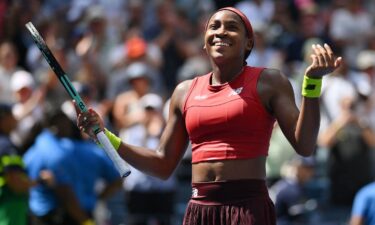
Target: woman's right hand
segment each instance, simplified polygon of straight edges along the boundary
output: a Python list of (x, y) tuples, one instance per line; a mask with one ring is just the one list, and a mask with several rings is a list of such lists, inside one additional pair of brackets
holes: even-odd
[(103, 130), (104, 132), (104, 123), (102, 119), (96, 111), (91, 108), (86, 112), (81, 112), (75, 101), (73, 99), (73, 101), (77, 115), (77, 127), (83, 132), (89, 135), (93, 140), (98, 141), (96, 135), (94, 131), (98, 126), (102, 132)]

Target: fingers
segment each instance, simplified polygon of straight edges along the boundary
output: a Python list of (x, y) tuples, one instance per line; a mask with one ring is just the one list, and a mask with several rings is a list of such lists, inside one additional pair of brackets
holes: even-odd
[(312, 62), (311, 67), (317, 67), (319, 65), (318, 58), (315, 54), (312, 54), (311, 56)]
[(327, 67), (334, 66), (335, 58), (335, 57), (331, 48), (326, 44), (324, 44), (324, 47), (319, 44), (317, 45), (313, 45), (312, 47), (314, 52), (318, 59), (318, 65), (322, 67)]
[(331, 48), (328, 44), (324, 44), (324, 47), (326, 51), (328, 56), (328, 60), (330, 63), (334, 63), (335, 61), (335, 56)]
[(312, 47), (313, 52), (312, 52), (311, 56), (312, 60), (312, 64), (307, 68), (306, 73), (308, 75), (314, 76), (315, 77), (319, 77), (323, 76), (332, 72), (336, 69), (341, 65), (342, 58), (341, 57), (337, 58), (336, 57), (328, 44), (324, 44), (323, 46), (318, 44), (317, 45), (313, 44)]
[(312, 48), (315, 55), (317, 59), (317, 66), (324, 66), (325, 62), (324, 54), (324, 50), (321, 49), (323, 48), (319, 45), (314, 45), (316, 44), (312, 45)]
[(95, 138), (96, 136), (94, 132), (94, 131), (98, 129), (98, 127), (102, 130), (104, 130), (104, 125), (102, 120), (98, 113), (92, 109), (90, 109), (86, 112), (83, 112), (78, 114), (77, 119), (77, 125), (80, 130), (85, 133), (89, 135), (90, 137)]
[(338, 57), (335, 61), (334, 63), (334, 67), (337, 68), (341, 66), (342, 61), (342, 57)]
[(87, 133), (88, 132), (92, 129), (89, 129), (94, 125), (96, 120), (95, 117), (96, 115), (90, 112), (81, 112), (77, 114), (77, 125), (80, 130)]
[(75, 100), (72, 100), (72, 102), (74, 106), (76, 113), (77, 118), (78, 116), (81, 111), (77, 104)]
[(55, 177), (52, 171), (46, 170), (41, 170), (39, 176), (42, 181), (50, 187), (53, 187), (55, 184)]

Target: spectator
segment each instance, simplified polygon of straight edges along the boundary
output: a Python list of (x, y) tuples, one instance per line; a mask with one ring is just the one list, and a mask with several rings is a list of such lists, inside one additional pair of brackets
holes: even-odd
[[(171, 224), (171, 221), (174, 210), (174, 195), (177, 187), (175, 175), (173, 175), (166, 181), (145, 174), (142, 172), (132, 167), (132, 174), (125, 180), (124, 185), (126, 193), (125, 200), (129, 214), (128, 224), (133, 225), (149, 224), (152, 220), (158, 224), (168, 225)], [(146, 117), (139, 123), (127, 128), (125, 133), (123, 135), (124, 140), (133, 145), (144, 146), (152, 149), (157, 147), (159, 143), (161, 133), (165, 125), (165, 122), (162, 113), (163, 101), (161, 97), (155, 94), (147, 94), (140, 98), (139, 102), (143, 109)], [(163, 205), (159, 203), (163, 201)], [(142, 204), (147, 201), (147, 204)]]
[(27, 198), (28, 190), (31, 185), (24, 170), (24, 166), (22, 162), (22, 158), (17, 154), (17, 150), (10, 140), (9, 136), (12, 129), (16, 127), (17, 122), (12, 115), (11, 107), (3, 104), (0, 107), (0, 169), (1, 173), (0, 178), (0, 224), (13, 225), (27, 225), (27, 212), (28, 214)]
[(129, 28), (124, 35), (124, 41), (117, 46), (114, 47), (111, 51), (111, 62), (113, 69), (120, 69), (134, 62), (139, 61), (145, 62), (150, 64), (154, 68), (159, 70), (163, 63), (163, 58), (161, 54), (161, 50), (158, 46), (151, 42), (147, 42), (142, 34), (141, 27), (134, 26)]
[(108, 81), (109, 85), (107, 88), (107, 97), (110, 99), (114, 99), (119, 93), (129, 89), (129, 85), (124, 85), (124, 81), (129, 71), (127, 68), (134, 64), (140, 63), (147, 64), (151, 81), (151, 91), (162, 93), (165, 91), (163, 78), (159, 72), (164, 60), (162, 56), (161, 48), (152, 42), (147, 42), (143, 37), (138, 27), (134, 27), (129, 29), (126, 33), (124, 42), (115, 47), (111, 52), (111, 62), (113, 65), (113, 71)]
[(10, 87), (10, 83), (11, 77), (13, 73), (20, 69), (18, 65), (18, 54), (17, 50), (15, 46), (12, 42), (5, 41), (0, 44), (0, 102), (5, 103), (14, 103), (15, 101), (12, 91)]
[(242, 11), (249, 19), (254, 24), (268, 24), (271, 20), (274, 14), (275, 5), (274, 1), (268, 0), (257, 0), (249, 1), (243, 0), (234, 5), (236, 6), (235, 7)]
[(131, 127), (133, 125), (141, 122), (144, 118), (144, 113), (143, 109), (139, 103), (140, 98), (150, 92), (151, 86), (150, 70), (147, 64), (138, 62), (129, 66), (127, 70), (127, 77), (125, 85), (130, 85), (130, 89), (118, 95), (117, 96), (114, 102), (113, 109), (114, 124), (115, 128), (119, 130), (121, 137), (123, 132), (125, 132), (127, 128)]
[[(76, 195), (81, 207), (90, 217), (95, 219), (94, 211), (100, 201), (105, 206), (108, 199), (121, 190), (122, 180), (113, 164), (103, 150), (100, 148), (84, 134), (82, 136), (78, 136), (72, 140), (73, 139), (65, 139), (63, 145), (73, 145), (73, 149), (72, 153), (69, 157), (74, 158), (74, 172), (68, 175), (73, 177), (74, 181), (72, 184), (74, 193)], [(109, 218), (105, 218), (104, 219), (109, 220)]]
[[(343, 7), (334, 10), (331, 17), (329, 34), (336, 44), (341, 47), (344, 51), (343, 57), (347, 59), (350, 66), (355, 66), (356, 58), (360, 50), (365, 47), (366, 39), (370, 36), (370, 32), (373, 30), (372, 25), (373, 17), (369, 14), (368, 9), (364, 7), (363, 0), (343, 0)], [(354, 33), (357, 35), (352, 35)]]
[(281, 169), (282, 179), (278, 181), (270, 187), (270, 195), (275, 204), (277, 220), (277, 224), (281, 225), (304, 224), (309, 224), (311, 211), (316, 210), (316, 200), (310, 195), (308, 184), (312, 181), (314, 173), (315, 159), (312, 157), (305, 158), (299, 157), (294, 157), (284, 163)]
[(48, 114), (47, 120), (48, 122), (47, 127), (38, 135), (34, 144), (28, 149), (23, 158), (29, 175), (31, 179), (36, 179), (39, 175), (41, 170), (47, 169), (53, 173), (55, 180), (55, 186), (49, 187), (39, 185), (31, 188), (30, 192), (29, 205), (31, 213), (31, 225), (61, 225), (66, 224), (77, 225), (86, 223), (87, 225), (92, 224), (88, 213), (84, 211), (80, 204), (74, 191), (75, 186), (71, 183), (78, 181), (73, 179), (75, 166), (75, 160), (71, 153), (73, 150), (71, 145), (62, 144), (63, 138), (71, 137), (74, 131), (73, 127), (74, 125), (68, 117), (63, 112), (55, 111)]
[(375, 89), (374, 91), (375, 85), (375, 50), (364, 50), (359, 53), (357, 60), (357, 66), (358, 70), (365, 74), (364, 75), (362, 81), (362, 85), (361, 87), (363, 95), (368, 95), (363, 97), (368, 97), (365, 105), (364, 103), (363, 115), (368, 121), (369, 125), (375, 130)]
[(351, 225), (374, 225), (375, 223), (375, 182), (374, 182), (365, 186), (359, 190), (355, 197), (351, 215), (350, 224)]
[(184, 14), (179, 14), (173, 3), (168, 1), (160, 1), (156, 7), (157, 19), (159, 26), (159, 31), (155, 38), (152, 41), (158, 45), (162, 52), (162, 55), (165, 60), (161, 69), (161, 73), (164, 79), (164, 84), (167, 90), (167, 94), (170, 95), (177, 83), (177, 79), (176, 75), (178, 70), (185, 60), (191, 53), (191, 48), (189, 44), (190, 37), (194, 36), (194, 30)]
[(10, 105), (0, 104), (0, 224), (5, 225), (28, 225), (28, 193), (30, 188), (36, 185), (44, 186), (46, 183), (52, 184), (53, 178), (50, 172), (42, 170), (35, 176), (33, 181), (28, 178), (22, 158), (18, 153), (16, 146), (11, 142), (10, 135), (11, 131), (16, 127), (17, 121), (12, 114), (12, 110)]
[(16, 129), (12, 133), (11, 137), (13, 141), (20, 150), (22, 154), (31, 146), (35, 138), (42, 128), (42, 121), (44, 114), (44, 90), (38, 89), (36, 86), (34, 78), (30, 73), (24, 70), (19, 70), (12, 75), (11, 82), (11, 88), (15, 96), (16, 101), (13, 107), (13, 113), (18, 122)]
[(110, 51), (117, 42), (117, 40), (113, 40), (111, 36), (109, 36), (107, 28), (108, 28), (107, 19), (105, 15), (105, 9), (100, 5), (96, 5), (94, 4), (89, 6), (85, 10), (85, 16), (82, 22), (84, 23), (85, 28), (82, 36), (75, 48), (77, 53), (85, 62), (96, 66), (96, 69), (101, 71), (105, 77), (109, 76), (111, 64), (109, 62), (109, 55)]
[[(304, 60), (304, 50), (305, 45), (310, 50), (311, 43), (307, 42), (316, 39), (320, 39), (319, 43), (320, 42), (325, 43), (329, 43), (323, 32), (323, 28), (321, 24), (319, 10), (318, 5), (314, 4), (309, 6), (299, 9), (298, 14), (298, 23), (296, 23), (294, 29), (296, 30), (292, 34), (291, 39), (288, 43), (285, 50), (286, 57), (286, 61), (290, 64), (297, 64)], [(293, 48), (293, 51), (289, 50)]]
[[(47, 67), (39, 67), (39, 69), (34, 72), (36, 82), (40, 87), (40, 88), (44, 93), (44, 107), (46, 111), (49, 111), (57, 109), (63, 104), (63, 102), (70, 98), (63, 86), (60, 82), (59, 79), (51, 68)], [(68, 68), (69, 66), (66, 56), (66, 53), (62, 46), (51, 46), (51, 50), (62, 68)]]
[[(107, 207), (107, 201), (120, 191), (121, 189), (122, 180), (119, 175), (113, 164), (103, 150), (99, 148), (96, 144), (89, 140), (87, 135), (83, 133), (77, 134), (79, 132), (74, 124), (72, 124), (74, 130), (76, 130), (75, 134), (70, 138), (65, 139), (61, 142), (69, 148), (73, 148), (70, 157), (75, 159), (74, 170), (71, 175), (75, 181), (72, 184), (75, 193), (82, 207), (90, 216), (95, 217), (95, 211), (95, 210), (99, 203), (105, 208)], [(92, 107), (97, 108), (98, 106), (92, 98), (90, 89), (88, 85), (73, 82), (73, 85), (85, 103), (87, 107)], [(62, 106), (62, 110), (71, 120), (75, 120), (76, 115), (72, 101), (67, 101)], [(104, 216), (104, 218), (96, 217), (95, 220), (110, 220), (109, 216)]]
[(332, 121), (328, 127), (319, 134), (319, 140), (320, 145), (327, 148), (329, 152), (328, 168), (329, 190), (329, 203), (331, 207), (329, 213), (339, 218), (333, 220), (344, 222), (349, 219), (350, 211), (353, 201), (355, 195), (360, 188), (372, 181), (371, 149), (373, 147), (375, 134), (369, 126), (363, 123), (356, 113), (357, 105), (361, 102), (356, 102), (354, 97), (344, 96), (340, 102), (341, 109), (339, 114)]
[(256, 45), (254, 45), (254, 49), (252, 50), (252, 54), (248, 57), (246, 61), (250, 65), (265, 67), (282, 68), (283, 57), (284, 57), (282, 53), (269, 45), (267, 37), (268, 24), (260, 22), (253, 25), (255, 41)]
[(341, 100), (347, 96), (353, 98), (353, 99), (357, 98), (357, 90), (355, 85), (350, 78), (355, 76), (356, 72), (348, 66), (347, 59), (343, 58), (342, 65), (338, 70), (333, 73), (333, 76), (323, 78), (325, 81), (322, 87), (322, 105), (321, 109), (322, 113), (322, 119), (321, 130), (324, 130), (326, 127), (333, 119), (338, 117), (341, 111)]

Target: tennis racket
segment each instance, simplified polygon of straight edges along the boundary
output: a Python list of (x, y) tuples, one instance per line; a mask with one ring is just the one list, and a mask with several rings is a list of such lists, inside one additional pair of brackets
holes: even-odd
[[(28, 22), (25, 26), (30, 32), (35, 43), (50, 66), (57, 76), (61, 83), (72, 99), (74, 99), (79, 108), (83, 112), (87, 112), (87, 108), (85, 104), (62, 68), (46, 44), (42, 37), (32, 23), (33, 22)], [(94, 132), (98, 140), (109, 157), (113, 162), (116, 168), (122, 177), (127, 177), (131, 172), (129, 167), (123, 159), (119, 155), (112, 145), (107, 137), (104, 132), (100, 130), (99, 126), (94, 128)]]

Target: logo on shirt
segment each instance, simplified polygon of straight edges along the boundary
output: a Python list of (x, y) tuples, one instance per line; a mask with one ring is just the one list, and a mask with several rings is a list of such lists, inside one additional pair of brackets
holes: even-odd
[(207, 99), (207, 95), (197, 95), (199, 96), (195, 96), (194, 99), (197, 100), (202, 100)]
[(232, 89), (232, 90), (230, 94), (229, 93), (228, 97), (238, 95), (242, 92), (243, 88), (244, 87), (238, 87), (240, 88)]
[(192, 197), (197, 197), (198, 195), (198, 189), (194, 188), (192, 188)]

